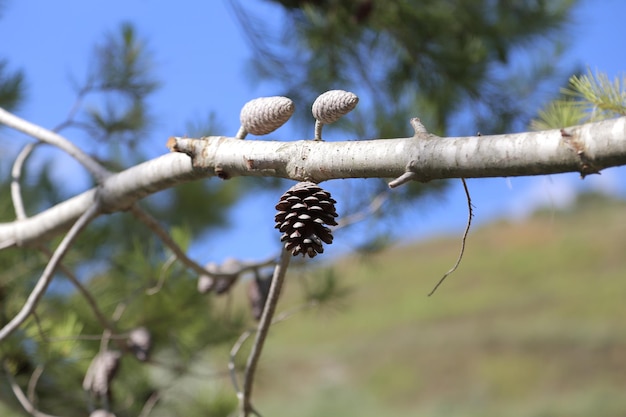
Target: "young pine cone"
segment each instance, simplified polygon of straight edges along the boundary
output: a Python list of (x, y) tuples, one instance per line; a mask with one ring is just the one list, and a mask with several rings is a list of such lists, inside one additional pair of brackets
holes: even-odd
[(313, 182), (300, 182), (284, 193), (276, 207), (278, 211), (275, 217), (276, 223), (275, 227), (282, 233), (281, 240), (284, 244), (285, 249), (295, 255), (301, 254), (312, 258), (324, 251), (322, 243), (331, 244), (333, 239), (332, 232), (326, 225), (332, 226), (337, 224), (336, 219), (337, 215), (335, 207), (336, 202), (329, 193)]

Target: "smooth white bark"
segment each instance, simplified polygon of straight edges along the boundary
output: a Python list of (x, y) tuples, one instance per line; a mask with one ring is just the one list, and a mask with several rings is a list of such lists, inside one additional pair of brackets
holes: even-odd
[(270, 176), (319, 182), (332, 179), (349, 178), (409, 178), (421, 181), (450, 178), (474, 178), (540, 175), (579, 171), (583, 176), (613, 166), (626, 165), (626, 117), (559, 130), (490, 136), (442, 138), (426, 134), (416, 125), (416, 135), (408, 138), (326, 142), (308, 140), (291, 142), (248, 140), (217, 136), (200, 139), (170, 138), (168, 146), (177, 152), (162, 156), (107, 177), (99, 187), (87, 191), (30, 218), (0, 225), (0, 248), (35, 242), (66, 229), (99, 198), (104, 213), (126, 210), (139, 200), (149, 195), (185, 182), (216, 176), (226, 179), (238, 176)]

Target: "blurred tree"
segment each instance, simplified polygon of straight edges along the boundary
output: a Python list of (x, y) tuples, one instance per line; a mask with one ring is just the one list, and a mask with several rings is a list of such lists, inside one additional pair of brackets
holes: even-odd
[[(89, 405), (80, 385), (92, 358), (102, 349), (103, 325), (109, 326), (107, 348), (124, 351), (116, 381), (111, 388), (111, 404), (117, 416), (136, 416), (157, 387), (168, 389), (169, 383), (154, 376), (159, 372), (192, 379), (195, 371), (188, 367), (211, 346), (219, 346), (237, 336), (246, 320), (238, 313), (226, 317), (214, 309), (212, 300), (197, 293), (195, 275), (172, 263), (171, 253), (150, 229), (130, 215), (114, 215), (91, 224), (65, 259), (48, 294), (38, 306), (35, 320), (31, 320), (9, 340), (0, 344), (0, 360), (19, 386), (26, 387), (31, 376), (43, 371), (35, 389), (37, 406), (48, 413), (67, 416), (84, 416)], [(161, 84), (153, 75), (153, 57), (146, 42), (140, 38), (132, 24), (123, 23), (118, 30), (106, 34), (103, 41), (95, 47), (86, 80), (76, 85), (77, 102), (54, 131), (71, 131), (74, 137), (83, 136), (84, 148), (111, 170), (119, 170), (146, 160), (145, 143), (152, 132), (151, 97)], [(187, 248), (192, 238), (225, 223), (227, 210), (241, 194), (236, 181), (223, 182), (194, 182), (159, 193), (143, 201), (142, 211), (152, 213), (182, 247)], [(0, 325), (4, 326), (17, 312), (34, 286), (58, 240), (24, 250), (4, 250), (0, 254)], [(34, 213), (70, 197), (70, 190), (55, 181), (55, 154), (42, 145), (18, 174), (26, 211)], [(23, 71), (10, 71), (7, 61), (0, 61), (0, 108), (15, 110), (24, 100), (25, 84)], [(127, 333), (140, 326), (149, 329), (152, 344), (158, 346), (147, 361), (148, 366), (142, 366), (127, 343)], [(0, 220), (9, 222), (15, 218), (10, 196), (9, 167), (13, 156), (1, 153)], [(22, 415), (22, 409), (4, 377), (0, 379), (0, 398), (8, 409), (0, 408), (1, 415)], [(212, 117), (208, 123), (194, 124), (198, 134), (209, 134), (215, 124)], [(161, 402), (164, 407), (181, 407), (181, 398), (171, 397)], [(90, 300), (84, 296), (85, 291), (97, 295)], [(217, 396), (216, 404), (230, 404)]]
[[(269, 21), (255, 17), (254, 1), (231, 0), (232, 7), (253, 48), (251, 75), (261, 81), (279, 85), (283, 94), (298, 103), (312, 103), (320, 92), (339, 88), (355, 92), (362, 100), (350, 117), (336, 124), (345, 136), (363, 138), (393, 138), (412, 134), (408, 119), (418, 116), (430, 132), (439, 135), (493, 134), (525, 130), (536, 109), (553, 97), (555, 87), (573, 71), (559, 71), (559, 57), (564, 47), (562, 42), (575, 0), (535, 0), (511, 2), (504, 0), (447, 1), (433, 0), (263, 0), (276, 6), (277, 19)], [(414, 182), (393, 193), (380, 214), (397, 215), (399, 204), (442, 192), (447, 181), (433, 181), (427, 184)], [(381, 179), (355, 182), (350, 205), (343, 212), (356, 211), (388, 188)], [(310, 108), (303, 106), (295, 109), (300, 120), (311, 121)]]
[[(541, 95), (542, 82), (554, 80), (564, 31), (575, 0), (542, 1), (536, 0), (514, 2), (485, 0), (474, 1), (400, 0), (383, 1), (369, 0), (265, 0), (281, 6), (284, 18), (279, 29), (275, 29), (276, 19), (269, 23), (255, 18), (252, 3), (232, 0), (232, 4), (254, 48), (254, 72), (260, 79), (280, 83), (289, 97), (297, 98), (297, 102), (312, 102), (318, 92), (340, 87), (354, 91), (367, 102), (360, 105), (361, 117), (345, 129), (362, 137), (399, 137), (410, 128), (388, 121), (418, 116), (433, 133), (443, 135), (470, 115), (474, 121), (461, 126), (466, 133), (484, 132), (490, 134), (524, 128), (538, 102), (545, 100)], [(364, 115), (378, 115), (373, 121)]]

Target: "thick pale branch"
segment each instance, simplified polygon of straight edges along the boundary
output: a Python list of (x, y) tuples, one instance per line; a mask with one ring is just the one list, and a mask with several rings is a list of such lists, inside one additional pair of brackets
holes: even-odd
[(177, 153), (165, 155), (106, 178), (99, 188), (90, 190), (26, 220), (0, 224), (0, 248), (30, 243), (68, 228), (93, 202), (97, 191), (105, 213), (126, 210), (139, 200), (149, 195), (184, 182), (216, 176), (226, 179), (237, 176), (270, 176), (319, 182), (332, 179), (349, 178), (409, 178), (421, 181), (437, 179), (523, 176), (575, 172), (585, 175), (613, 166), (626, 165), (626, 117), (559, 130), (490, 136), (439, 138), (418, 130), (413, 137), (397, 139), (327, 142), (309, 140), (289, 142), (242, 140), (234, 138), (215, 136), (199, 139), (170, 138), (167, 145)]
[(170, 138), (169, 149), (191, 155), (195, 169), (203, 169), (223, 178), (245, 175), (272, 176), (317, 182), (340, 178), (397, 178), (408, 172), (414, 173), (412, 178), (419, 181), (452, 178), (475, 178), (541, 175), (568, 172), (579, 172), (584, 175), (596, 172), (604, 168), (626, 164), (626, 117), (559, 130), (488, 136), (458, 137), (442, 138), (421, 132), (410, 138), (335, 142), (309, 141), (283, 142), (243, 141), (226, 137), (210, 137), (202, 139)]

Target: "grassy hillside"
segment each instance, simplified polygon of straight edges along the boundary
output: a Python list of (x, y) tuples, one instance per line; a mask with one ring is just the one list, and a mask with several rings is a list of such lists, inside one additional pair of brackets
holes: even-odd
[[(432, 297), (425, 296), (454, 261), (460, 244), (458, 235), (405, 247), (394, 247), (372, 257), (346, 259), (335, 267), (341, 285), (351, 290), (344, 304), (303, 312), (273, 328), (261, 364), (261, 370), (255, 390), (256, 406), (267, 416), (341, 416), (345, 417), (394, 416), (542, 416), (626, 416), (626, 204), (588, 195), (570, 212), (545, 210), (522, 224), (501, 222), (471, 231), (463, 264)], [(296, 276), (292, 276), (280, 308), (284, 310), (301, 301)]]

